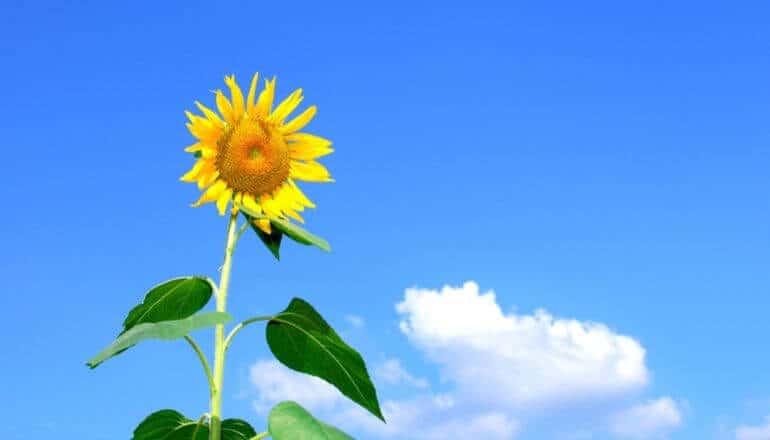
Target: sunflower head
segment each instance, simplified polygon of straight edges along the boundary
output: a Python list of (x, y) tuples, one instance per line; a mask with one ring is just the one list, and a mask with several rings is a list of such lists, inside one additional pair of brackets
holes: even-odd
[[(246, 99), (233, 76), (225, 76), (225, 82), (230, 92), (229, 100), (221, 90), (215, 91), (216, 112), (199, 102), (195, 103), (202, 115), (186, 112), (189, 121), (187, 126), (197, 142), (185, 150), (197, 156), (195, 164), (180, 180), (187, 182), (196, 182), (203, 193), (193, 206), (199, 206), (208, 202), (215, 202), (220, 214), (224, 215), (230, 202), (244, 206), (250, 211), (270, 218), (286, 220), (290, 218), (303, 222), (299, 212), (315, 206), (302, 192), (296, 184), (297, 180), (316, 182), (332, 182), (328, 170), (315, 160), (332, 152), (330, 141), (301, 131), (316, 114), (316, 106), (311, 106), (291, 120), (286, 119), (303, 100), (301, 89), (296, 90), (273, 109), (276, 78), (266, 81), (256, 100), (258, 75), (254, 75)], [(270, 221), (264, 220), (257, 224), (264, 232), (270, 233)]]

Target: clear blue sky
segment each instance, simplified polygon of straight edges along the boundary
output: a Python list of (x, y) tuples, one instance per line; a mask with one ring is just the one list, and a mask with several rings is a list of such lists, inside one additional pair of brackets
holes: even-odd
[[(336, 152), (325, 160), (337, 183), (303, 186), (319, 207), (307, 216), (308, 228), (332, 242), (333, 254), (287, 245), (279, 265), (250, 236), (242, 241), (236, 256), (231, 308), (238, 317), (281, 310), (294, 294), (308, 299), (365, 354), (371, 365), (392, 356), (439, 390), (443, 386), (438, 369), (400, 333), (395, 308), (409, 286), (436, 288), (475, 279), (483, 290), (494, 289), (501, 308), (529, 314), (541, 307), (557, 316), (597, 322), (636, 339), (646, 349), (650, 383), (633, 401), (669, 396), (679, 401), (684, 420), (671, 439), (711, 439), (739, 424), (758, 424), (770, 411), (770, 294), (770, 6), (765, 2), (591, 2), (512, 5), (507, 2), (362, 3), (324, 2), (6, 2), (0, 8), (0, 116), (3, 138), (0, 232), (3, 318), (0, 328), (0, 394), (4, 400), (2, 438), (23, 440), (49, 437), (89, 440), (127, 438), (139, 419), (155, 409), (173, 406), (194, 416), (206, 410), (207, 397), (199, 366), (185, 344), (148, 342), (90, 372), (83, 363), (115, 335), (126, 313), (156, 281), (194, 272), (216, 276), (226, 224), (212, 208), (190, 209), (198, 190), (177, 180), (192, 162), (181, 149), (192, 142), (182, 114), (197, 99), (212, 105), (211, 89), (223, 88), (222, 76), (232, 73), (243, 83), (256, 71), (278, 77), (279, 96), (299, 87), (320, 111), (310, 130), (334, 140)], [(228, 362), (226, 412), (262, 426), (247, 397), (249, 365), (268, 356), (260, 328), (244, 333)], [(345, 330), (350, 313), (365, 319), (363, 330)], [(520, 438), (549, 438), (525, 429)]]

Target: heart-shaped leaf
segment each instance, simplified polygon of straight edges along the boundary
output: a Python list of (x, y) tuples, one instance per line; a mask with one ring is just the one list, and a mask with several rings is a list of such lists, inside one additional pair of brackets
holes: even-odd
[(271, 411), (268, 417), (268, 431), (274, 440), (353, 440), (353, 438), (340, 430), (332, 426), (318, 420), (302, 407), (296, 403), (291, 401), (285, 401), (276, 405)]
[(222, 312), (209, 312), (191, 316), (180, 320), (168, 321), (163, 321), (155, 323), (144, 323), (134, 326), (120, 335), (113, 343), (87, 362), (88, 367), (95, 368), (107, 359), (140, 342), (147, 339), (154, 339), (171, 340), (181, 338), (195, 330), (229, 322), (232, 318), (229, 314)]
[(368, 374), (364, 361), (358, 352), (344, 342), (310, 304), (298, 298), (294, 298), (286, 309), (272, 318), (267, 325), (266, 334), (268, 344), (272, 352), (280, 362), (292, 369), (321, 378), (333, 385), (345, 395), (384, 421), (379, 405), (375, 389)]
[[(156, 412), (145, 418), (135, 430), (131, 440), (209, 440), (209, 426), (202, 421), (194, 421), (187, 418), (175, 410), (165, 409)], [(222, 440), (248, 440), (257, 435), (255, 430), (245, 421), (237, 419), (226, 419), (221, 423)]]
[(150, 415), (141, 422), (134, 431), (132, 440), (207, 440), (209, 432), (208, 426), (201, 422), (188, 419), (180, 413), (174, 410), (169, 409), (165, 409), (156, 412)]
[(208, 302), (212, 295), (214, 288), (213, 282), (209, 278), (199, 277), (181, 277), (164, 282), (153, 287), (146, 295), (142, 303), (132, 309), (124, 321), (124, 332), (139, 324), (181, 319), (189, 317), (203, 308)]

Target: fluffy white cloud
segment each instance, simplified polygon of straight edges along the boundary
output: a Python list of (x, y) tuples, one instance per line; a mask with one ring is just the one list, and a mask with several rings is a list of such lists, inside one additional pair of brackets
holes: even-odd
[(369, 438), (406, 438), (418, 440), (444, 440), (449, 438), (497, 440), (513, 440), (520, 430), (520, 423), (511, 416), (500, 411), (475, 410), (462, 407), (451, 395), (438, 395), (423, 395), (410, 399), (395, 401), (391, 400), (383, 402), (382, 407), (384, 416), (388, 422), (384, 424), (373, 418), (358, 407), (350, 407), (344, 412), (331, 416), (341, 426), (347, 426), (365, 434)]
[(770, 440), (770, 416), (765, 419), (765, 424), (755, 426), (743, 425), (737, 427), (735, 431), (735, 440)]
[(669, 397), (664, 397), (659, 399), (636, 405), (612, 415), (609, 424), (609, 431), (618, 437), (633, 439), (655, 439), (664, 438), (669, 432), (682, 425), (682, 416), (678, 405)]
[[(449, 438), (482, 438), (488, 440), (513, 440), (524, 427), (547, 438), (589, 439), (598, 434), (610, 434), (614, 438), (659, 439), (683, 423), (681, 409), (671, 398), (666, 397), (629, 407), (628, 403), (649, 381), (644, 349), (635, 339), (618, 333), (599, 323), (558, 318), (541, 309), (531, 314), (503, 313), (493, 292), (482, 293), (474, 282), (469, 282), (460, 287), (447, 286), (439, 290), (413, 288), (405, 291), (404, 299), (396, 306), (402, 332), (441, 371), (441, 393), (433, 392), (427, 380), (411, 375), (399, 359), (390, 359), (369, 369), (379, 393), (386, 425), (348, 400), (326, 382), (288, 370), (275, 361), (259, 361), (251, 367), (252, 382), (258, 394), (254, 407), (265, 413), (274, 402), (287, 399), (295, 400), (326, 421), (363, 438), (433, 440)], [(407, 385), (396, 392), (403, 396), (398, 399), (383, 398), (393, 394), (393, 385)], [(762, 437), (740, 437), (736, 440), (756, 440)], [(743, 427), (748, 434), (759, 428)], [(570, 412), (580, 407), (580, 416)], [(403, 395), (411, 387), (412, 395)]]
[(374, 374), (382, 383), (391, 385), (406, 384), (417, 388), (424, 389), (428, 387), (428, 382), (424, 379), (415, 377), (405, 370), (401, 363), (398, 359), (389, 359), (374, 369)]
[(498, 305), (494, 292), (480, 293), (477, 283), (467, 282), (461, 287), (444, 286), (440, 291), (414, 288), (406, 290), (405, 299), (395, 307), (402, 317), (400, 327), (410, 340), (441, 366), (443, 377), (456, 385), (462, 394), (483, 401), (501, 401), (507, 408), (544, 407), (576, 401), (621, 395), (639, 389), (648, 383), (648, 372), (644, 363), (645, 351), (634, 338), (615, 333), (602, 324), (555, 318), (542, 309), (531, 315), (505, 314)]
[(258, 397), (253, 406), (259, 413), (264, 414), (277, 402), (285, 400), (293, 400), (310, 410), (315, 410), (333, 407), (342, 400), (342, 396), (336, 389), (326, 382), (315, 377), (298, 373), (285, 367), (275, 360), (263, 360), (257, 362), (250, 367), (249, 378), (252, 385), (258, 393)]

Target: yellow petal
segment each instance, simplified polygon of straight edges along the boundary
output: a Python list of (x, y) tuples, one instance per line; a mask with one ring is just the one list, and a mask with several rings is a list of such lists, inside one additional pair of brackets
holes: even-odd
[(247, 112), (251, 113), (254, 106), (254, 101), (258, 80), (259, 73), (255, 73), (252, 79), (247, 99)]
[(225, 76), (225, 81), (229, 88), (230, 88), (231, 94), (233, 113), (233, 117), (235, 121), (239, 121), (244, 111), (244, 98), (242, 92), (235, 79), (234, 74), (229, 77)]
[(305, 160), (311, 160), (332, 153), (334, 150), (330, 147), (332, 142), (321, 137), (305, 133), (295, 133), (284, 137), (289, 143), (290, 151), (292, 159)]
[(271, 234), (271, 228), (270, 221), (267, 219), (256, 219), (255, 221), (254, 219), (254, 224), (261, 230), (267, 234)]
[(186, 125), (191, 134), (202, 141), (210, 143), (215, 143), (221, 133), (220, 129), (206, 119), (198, 118), (195, 122), (187, 123)]
[(224, 121), (212, 110), (205, 106), (201, 103), (199, 101), (195, 101), (195, 104), (201, 112), (203, 112), (207, 119), (216, 125), (220, 126), (220, 127), (224, 125)]
[(216, 90), (216, 104), (220, 114), (224, 117), (225, 121), (232, 125), (235, 121), (233, 117), (233, 109), (231, 104), (227, 98), (224, 95), (221, 90)]
[(308, 108), (298, 116), (293, 119), (289, 122), (281, 127), (281, 130), (285, 133), (292, 133), (296, 131), (300, 130), (306, 126), (312, 119), (315, 115), (317, 111), (317, 107), (313, 105)]
[(192, 145), (185, 148), (184, 151), (187, 152), (195, 152), (200, 150), (205, 147), (203, 143), (196, 143)]
[(265, 80), (265, 87), (260, 93), (257, 103), (255, 107), (255, 113), (262, 116), (267, 117), (273, 104), (275, 87), (276, 80), (275, 77), (271, 80)]
[(270, 195), (266, 194), (260, 195), (260, 204), (264, 213), (269, 217), (276, 218), (282, 217), (279, 207), (277, 205)]
[(206, 190), (200, 198), (199, 200), (192, 204), (193, 207), (197, 207), (205, 203), (214, 201), (218, 199), (222, 192), (226, 190), (227, 186), (225, 182), (221, 180), (219, 180)]
[(216, 205), (220, 215), (224, 215), (226, 211), (228, 204), (231, 199), (232, 195), (232, 190), (228, 188), (224, 191), (221, 194), (216, 201)]
[(295, 194), (295, 196), (300, 203), (307, 207), (311, 208), (315, 208), (315, 204), (305, 196), (305, 195), (292, 179), (288, 179), (288, 182)]
[(256, 202), (253, 196), (247, 194), (243, 196), (241, 203), (249, 210), (252, 211), (256, 214), (261, 214), (262, 210), (261, 206)]
[(280, 103), (272, 113), (270, 116), (270, 120), (281, 125), (287, 116), (296, 109), (303, 99), (302, 94), (302, 88), (296, 90)]
[(303, 162), (297, 161), (291, 161), (290, 176), (302, 180), (313, 182), (332, 182), (333, 180), (330, 176), (328, 170), (322, 165), (314, 161)]
[(201, 171), (204, 165), (204, 161), (198, 160), (189, 171), (182, 176), (179, 180), (186, 182), (194, 182)]
[(219, 173), (214, 166), (209, 166), (205, 170), (201, 172), (198, 178), (198, 188), (202, 189), (210, 185), (219, 177)]

